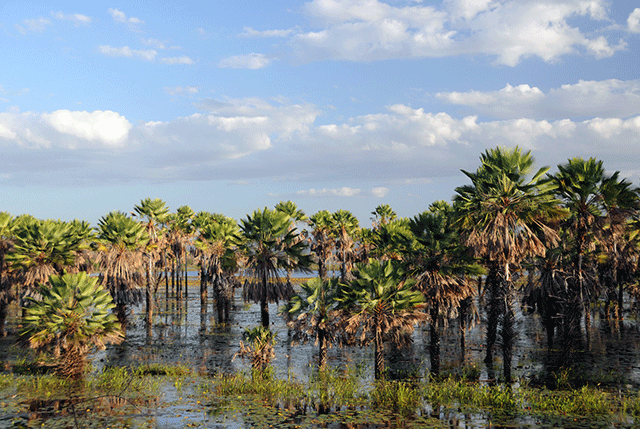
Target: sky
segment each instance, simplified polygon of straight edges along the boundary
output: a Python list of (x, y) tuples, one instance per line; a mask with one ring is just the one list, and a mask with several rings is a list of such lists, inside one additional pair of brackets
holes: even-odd
[(349, 209), (368, 227), (372, 212), (379, 204), (389, 204), (400, 216), (411, 217), (427, 209), (434, 200), (452, 200), (456, 187), (470, 183), (460, 169), (474, 171), (484, 150), (501, 146), (531, 150), (537, 167), (550, 166), (552, 171), (573, 156), (603, 160), (605, 168), (640, 185), (640, 9), (632, 0), (395, 0), (227, 1), (7, 1), (0, 3), (0, 210), (16, 215), (26, 213), (42, 218), (98, 220), (112, 210), (131, 211), (143, 198), (162, 198), (173, 211), (183, 205), (240, 219), (256, 210), (290, 199), (309, 215), (321, 210)]

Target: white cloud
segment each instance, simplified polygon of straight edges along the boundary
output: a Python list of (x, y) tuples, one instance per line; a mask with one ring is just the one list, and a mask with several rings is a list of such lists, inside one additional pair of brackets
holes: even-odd
[(385, 187), (376, 187), (371, 190), (371, 194), (376, 197), (378, 198), (382, 198), (386, 196), (389, 192), (389, 189)]
[(184, 87), (180, 86), (177, 86), (173, 87), (164, 87), (163, 90), (168, 94), (173, 96), (174, 95), (181, 95), (185, 94), (190, 95), (197, 94), (198, 92), (198, 88), (193, 86), (186, 86)]
[(640, 114), (640, 80), (623, 81), (615, 79), (600, 81), (585, 81), (581, 80), (574, 84), (567, 84), (557, 88), (553, 88), (545, 93), (538, 88), (523, 84), (514, 87), (508, 84), (501, 90), (495, 91), (445, 92), (436, 94), (436, 97), (450, 103), (470, 107), (481, 113), (500, 118), (520, 118), (524, 117), (557, 119), (575, 117), (616, 116), (627, 117)]
[[(598, 58), (608, 57), (627, 46), (621, 39), (612, 45), (607, 36), (611, 29), (603, 28), (594, 38), (590, 34), (594, 26), (610, 24), (605, 0), (445, 0), (439, 7), (425, 4), (388, 3), (378, 0), (313, 0), (306, 3), (303, 9), (318, 29), (294, 35), (290, 41), (296, 55), (301, 61), (336, 60), (365, 61), (399, 58), (432, 57), (466, 54), (493, 56), (499, 64), (515, 66), (525, 58), (537, 57), (550, 63), (565, 55), (586, 52)], [(575, 23), (574, 17), (584, 17), (587, 24)], [(246, 35), (254, 34), (255, 30), (246, 29)]]
[(132, 49), (128, 46), (118, 47), (112, 47), (108, 45), (102, 45), (98, 47), (98, 51), (103, 54), (108, 56), (117, 57), (135, 57), (143, 59), (143, 60), (152, 61), (154, 60), (158, 53), (158, 52), (152, 49), (150, 50), (138, 50)]
[(629, 31), (633, 32), (634, 33), (640, 33), (640, 8), (635, 8), (631, 13), (628, 18), (627, 21)]
[(179, 57), (170, 57), (160, 58), (160, 62), (165, 63), (163, 64), (173, 65), (177, 64), (182, 65), (191, 65), (195, 63), (190, 57), (186, 56), (181, 56)]
[(48, 26), (52, 25), (50, 20), (42, 17), (35, 19), (26, 19), (22, 21), (22, 25), (16, 24), (16, 28), (22, 35), (26, 35), (28, 31), (29, 32), (36, 33), (41, 33), (45, 31)]
[[(517, 145), (532, 150), (538, 165), (555, 165), (573, 156), (596, 157), (604, 161), (608, 169), (637, 171), (640, 164), (640, 113), (626, 117), (612, 115), (592, 116), (588, 118), (551, 120), (523, 117), (480, 121), (477, 116), (454, 117), (444, 112), (432, 112), (400, 104), (388, 106), (386, 110), (336, 121), (317, 121), (322, 112), (312, 104), (297, 104), (283, 98), (273, 100), (246, 98), (236, 99), (203, 100), (200, 105), (201, 112), (169, 120), (132, 124), (119, 113), (105, 110), (91, 112), (60, 110), (45, 113), (21, 112), (16, 108), (0, 113), (0, 146), (5, 164), (14, 165), (15, 180), (27, 183), (52, 180), (51, 168), (61, 169), (55, 178), (64, 181), (95, 181), (97, 177), (126, 182), (218, 179), (226, 181), (247, 180), (253, 183), (291, 178), (309, 185), (293, 197), (346, 197), (381, 198), (391, 192), (379, 183), (415, 185), (429, 184), (437, 176), (457, 176), (460, 169), (472, 170), (477, 167), (479, 153), (497, 145)], [(556, 89), (566, 96), (570, 92), (590, 94), (615, 86), (613, 82), (584, 83)], [(511, 93), (496, 91), (491, 94), (499, 104), (503, 99), (523, 97), (534, 88), (511, 86)], [(164, 89), (168, 92), (189, 94), (193, 87), (184, 86)], [(630, 88), (629, 83), (618, 83), (622, 94)]]
[(156, 49), (162, 50), (166, 49), (166, 47), (164, 43), (157, 39), (151, 38), (143, 39), (145, 38), (141, 39), (141, 40), (144, 45), (151, 46), (155, 48)]
[(92, 18), (88, 16), (77, 13), (73, 14), (65, 14), (62, 12), (52, 12), (51, 14), (55, 19), (62, 20), (72, 21), (76, 25), (87, 25), (92, 22)]
[(303, 197), (352, 197), (361, 194), (361, 189), (346, 187), (341, 187), (343, 188), (327, 189), (328, 188), (318, 189), (312, 188), (308, 190), (301, 190), (296, 192), (296, 195)]
[(252, 53), (250, 54), (233, 56), (223, 59), (218, 63), (218, 67), (223, 68), (237, 68), (260, 69), (268, 66), (271, 61), (268, 57), (263, 54), (257, 53)]
[(109, 146), (119, 146), (124, 142), (132, 126), (125, 117), (115, 112), (109, 111), (96, 111), (92, 112), (80, 111), (59, 110), (48, 114), (42, 114), (42, 119), (60, 133), (72, 135), (84, 140), (97, 141)]
[(144, 24), (144, 21), (136, 17), (127, 17), (124, 12), (117, 9), (109, 8), (108, 12), (116, 22), (122, 23), (126, 23), (131, 25), (135, 25)]
[(296, 31), (296, 29), (274, 30), (270, 30), (260, 31), (254, 29), (250, 27), (244, 27), (243, 32), (238, 35), (240, 37), (258, 38), (281, 37), (286, 37), (290, 35)]

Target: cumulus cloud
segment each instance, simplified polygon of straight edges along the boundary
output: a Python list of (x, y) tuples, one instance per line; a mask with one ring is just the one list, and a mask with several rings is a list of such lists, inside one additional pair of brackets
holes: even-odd
[(81, 139), (91, 141), (96, 141), (109, 146), (119, 146), (124, 142), (132, 126), (125, 117), (115, 112), (109, 111), (96, 111), (92, 112), (80, 111), (59, 110), (51, 113), (42, 115), (43, 121), (48, 124), (60, 133), (72, 135)]
[[(400, 58), (435, 57), (465, 54), (474, 55), (487, 55), (495, 58), (497, 63), (513, 67), (526, 58), (535, 56), (549, 63), (565, 55), (586, 52), (598, 58), (608, 57), (627, 46), (623, 40), (611, 42), (605, 25), (610, 24), (605, 0), (565, 0), (551, 1), (525, 0), (446, 0), (438, 6), (421, 3), (386, 3), (380, 0), (313, 0), (306, 3), (303, 8), (313, 25), (318, 27), (312, 31), (294, 32), (289, 42), (300, 61), (335, 60), (366, 61)], [(583, 17), (590, 23), (581, 28), (573, 21), (574, 17)], [(256, 36), (263, 33), (249, 28), (243, 34)], [(591, 35), (592, 28), (602, 24), (602, 31)], [(631, 20), (629, 26), (635, 25), (635, 21)]]
[(602, 81), (587, 81), (581, 80), (574, 84), (565, 84), (558, 88), (552, 88), (546, 93), (536, 87), (531, 87), (526, 84), (514, 86), (508, 84), (502, 89), (494, 91), (445, 92), (437, 93), (436, 97), (449, 103), (469, 107), (481, 113), (499, 118), (516, 118), (529, 117), (538, 119), (543, 118), (558, 119), (563, 118), (603, 116), (608, 117), (620, 116), (627, 117), (640, 114), (640, 80), (621, 81), (615, 78)]
[(271, 61), (266, 55), (258, 53), (252, 53), (250, 54), (233, 56), (223, 59), (218, 63), (218, 67), (223, 68), (237, 68), (260, 69), (268, 66)]
[[(456, 176), (461, 169), (471, 170), (477, 167), (479, 153), (497, 145), (519, 146), (532, 150), (540, 165), (554, 165), (574, 156), (599, 157), (612, 170), (637, 171), (640, 164), (640, 113), (626, 117), (600, 115), (587, 118), (539, 119), (524, 117), (480, 121), (477, 116), (455, 117), (443, 112), (431, 112), (402, 104), (390, 105), (385, 110), (331, 122), (317, 122), (322, 112), (313, 104), (295, 103), (283, 98), (271, 100), (256, 98), (232, 99), (205, 99), (199, 104), (200, 112), (170, 120), (132, 124), (119, 113), (105, 110), (92, 112), (61, 110), (46, 113), (22, 112), (15, 109), (0, 113), (0, 147), (7, 164), (15, 165), (14, 180), (33, 183), (50, 168), (60, 168), (60, 180), (94, 180), (97, 176), (122, 181), (204, 180), (217, 179), (228, 181), (247, 180), (253, 183), (290, 178), (309, 185), (293, 196), (304, 197), (357, 197), (380, 198), (388, 195), (389, 189), (378, 184), (392, 183), (398, 186), (427, 185), (436, 176)], [(495, 91), (491, 97), (521, 97), (525, 88), (513, 88), (517, 95)], [(165, 91), (189, 93), (192, 87), (173, 87)], [(569, 85), (570, 90), (593, 90), (593, 84), (579, 86)], [(74, 168), (73, 174), (62, 174), (70, 168)], [(313, 185), (318, 181), (329, 185)]]
[(640, 8), (635, 8), (631, 13), (628, 18), (627, 21), (628, 28), (630, 32), (636, 33), (640, 33)]
[(148, 61), (153, 61), (158, 53), (157, 51), (152, 49), (148, 50), (138, 50), (132, 49), (128, 46), (118, 47), (114, 47), (107, 45), (102, 45), (98, 47), (98, 51), (103, 54), (108, 56), (115, 57), (136, 57)]

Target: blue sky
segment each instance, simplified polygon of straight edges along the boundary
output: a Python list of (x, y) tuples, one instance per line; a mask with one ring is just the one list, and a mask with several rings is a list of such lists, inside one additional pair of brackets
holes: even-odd
[(578, 0), (385, 0), (238, 1), (182, 2), (2, 2), (0, 13), (0, 210), (49, 218), (97, 220), (111, 210), (129, 211), (144, 197), (163, 198), (173, 210), (184, 205), (241, 219), (256, 209), (293, 199), (308, 215), (322, 209), (349, 209), (368, 227), (371, 212), (378, 204), (388, 203), (402, 216), (415, 216), (436, 199), (451, 200), (455, 187), (468, 183), (460, 169), (475, 170), (480, 154), (489, 147), (518, 145), (533, 152), (539, 166), (555, 166), (575, 156), (600, 158), (608, 171), (616, 171), (640, 185), (640, 10), (630, 1)]

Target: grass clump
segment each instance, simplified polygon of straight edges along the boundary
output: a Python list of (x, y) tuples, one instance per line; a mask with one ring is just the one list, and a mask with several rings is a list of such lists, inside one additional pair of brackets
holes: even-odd
[(422, 396), (421, 389), (413, 383), (397, 381), (382, 381), (377, 383), (370, 394), (371, 407), (377, 410), (381, 410), (405, 417), (415, 415), (417, 410), (422, 404)]
[(191, 375), (192, 372), (191, 369), (184, 365), (176, 364), (178, 365), (171, 365), (156, 363), (151, 364), (146, 364), (139, 366), (136, 370), (139, 375), (164, 376), (179, 377)]

